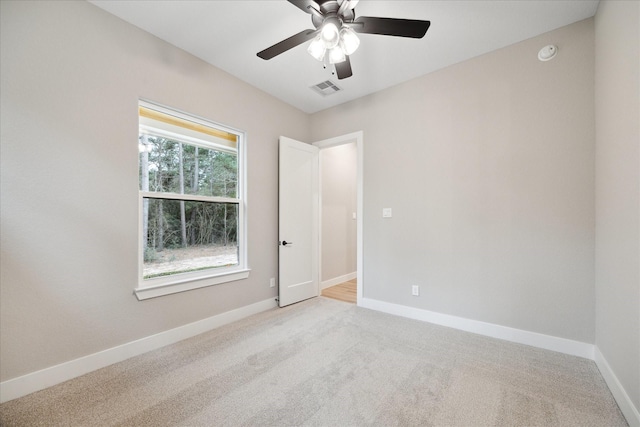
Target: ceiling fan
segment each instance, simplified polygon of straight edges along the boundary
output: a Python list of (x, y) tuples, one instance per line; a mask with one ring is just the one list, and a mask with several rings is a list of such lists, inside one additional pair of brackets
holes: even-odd
[(307, 13), (311, 14), (312, 22), (315, 28), (302, 31), (258, 53), (258, 57), (268, 60), (282, 53), (307, 41), (313, 39), (307, 50), (317, 60), (334, 65), (338, 79), (342, 79), (352, 76), (352, 71), (349, 57), (357, 48), (360, 42), (356, 33), (371, 34), (415, 38), (423, 38), (430, 25), (430, 21), (407, 19), (386, 18), (361, 16), (356, 18), (354, 9), (359, 0), (287, 0), (292, 4)]

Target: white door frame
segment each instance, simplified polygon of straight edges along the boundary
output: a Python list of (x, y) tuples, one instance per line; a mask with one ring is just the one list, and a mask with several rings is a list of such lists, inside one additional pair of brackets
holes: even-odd
[[(350, 143), (355, 142), (357, 154), (357, 171), (356, 175), (357, 187), (356, 225), (357, 229), (357, 252), (356, 256), (357, 262), (357, 305), (361, 305), (363, 294), (364, 281), (363, 272), (363, 130), (320, 141), (314, 142), (313, 145), (317, 146), (320, 150)], [(320, 239), (320, 249), (322, 246), (322, 234), (320, 229), (319, 237)], [(322, 250), (318, 250), (319, 256), (321, 258)], [(321, 208), (322, 204), (320, 202), (319, 207), (321, 216)], [(319, 266), (321, 266), (321, 259), (319, 260)]]

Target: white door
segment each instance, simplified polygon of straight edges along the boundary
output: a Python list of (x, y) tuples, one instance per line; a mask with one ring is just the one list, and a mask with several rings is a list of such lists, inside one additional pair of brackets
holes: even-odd
[(281, 307), (314, 297), (319, 296), (319, 154), (318, 147), (281, 136), (279, 151), (279, 306)]

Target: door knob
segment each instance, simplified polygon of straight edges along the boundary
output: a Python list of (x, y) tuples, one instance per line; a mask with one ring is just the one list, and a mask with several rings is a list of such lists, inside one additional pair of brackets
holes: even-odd
[(292, 242), (288, 242), (285, 240), (283, 240), (282, 243), (283, 246), (291, 245), (294, 243)]

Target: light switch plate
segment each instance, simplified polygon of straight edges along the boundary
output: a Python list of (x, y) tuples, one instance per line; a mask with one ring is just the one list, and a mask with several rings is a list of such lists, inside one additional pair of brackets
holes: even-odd
[(385, 218), (391, 218), (392, 216), (392, 208), (383, 208), (382, 213), (382, 217)]

